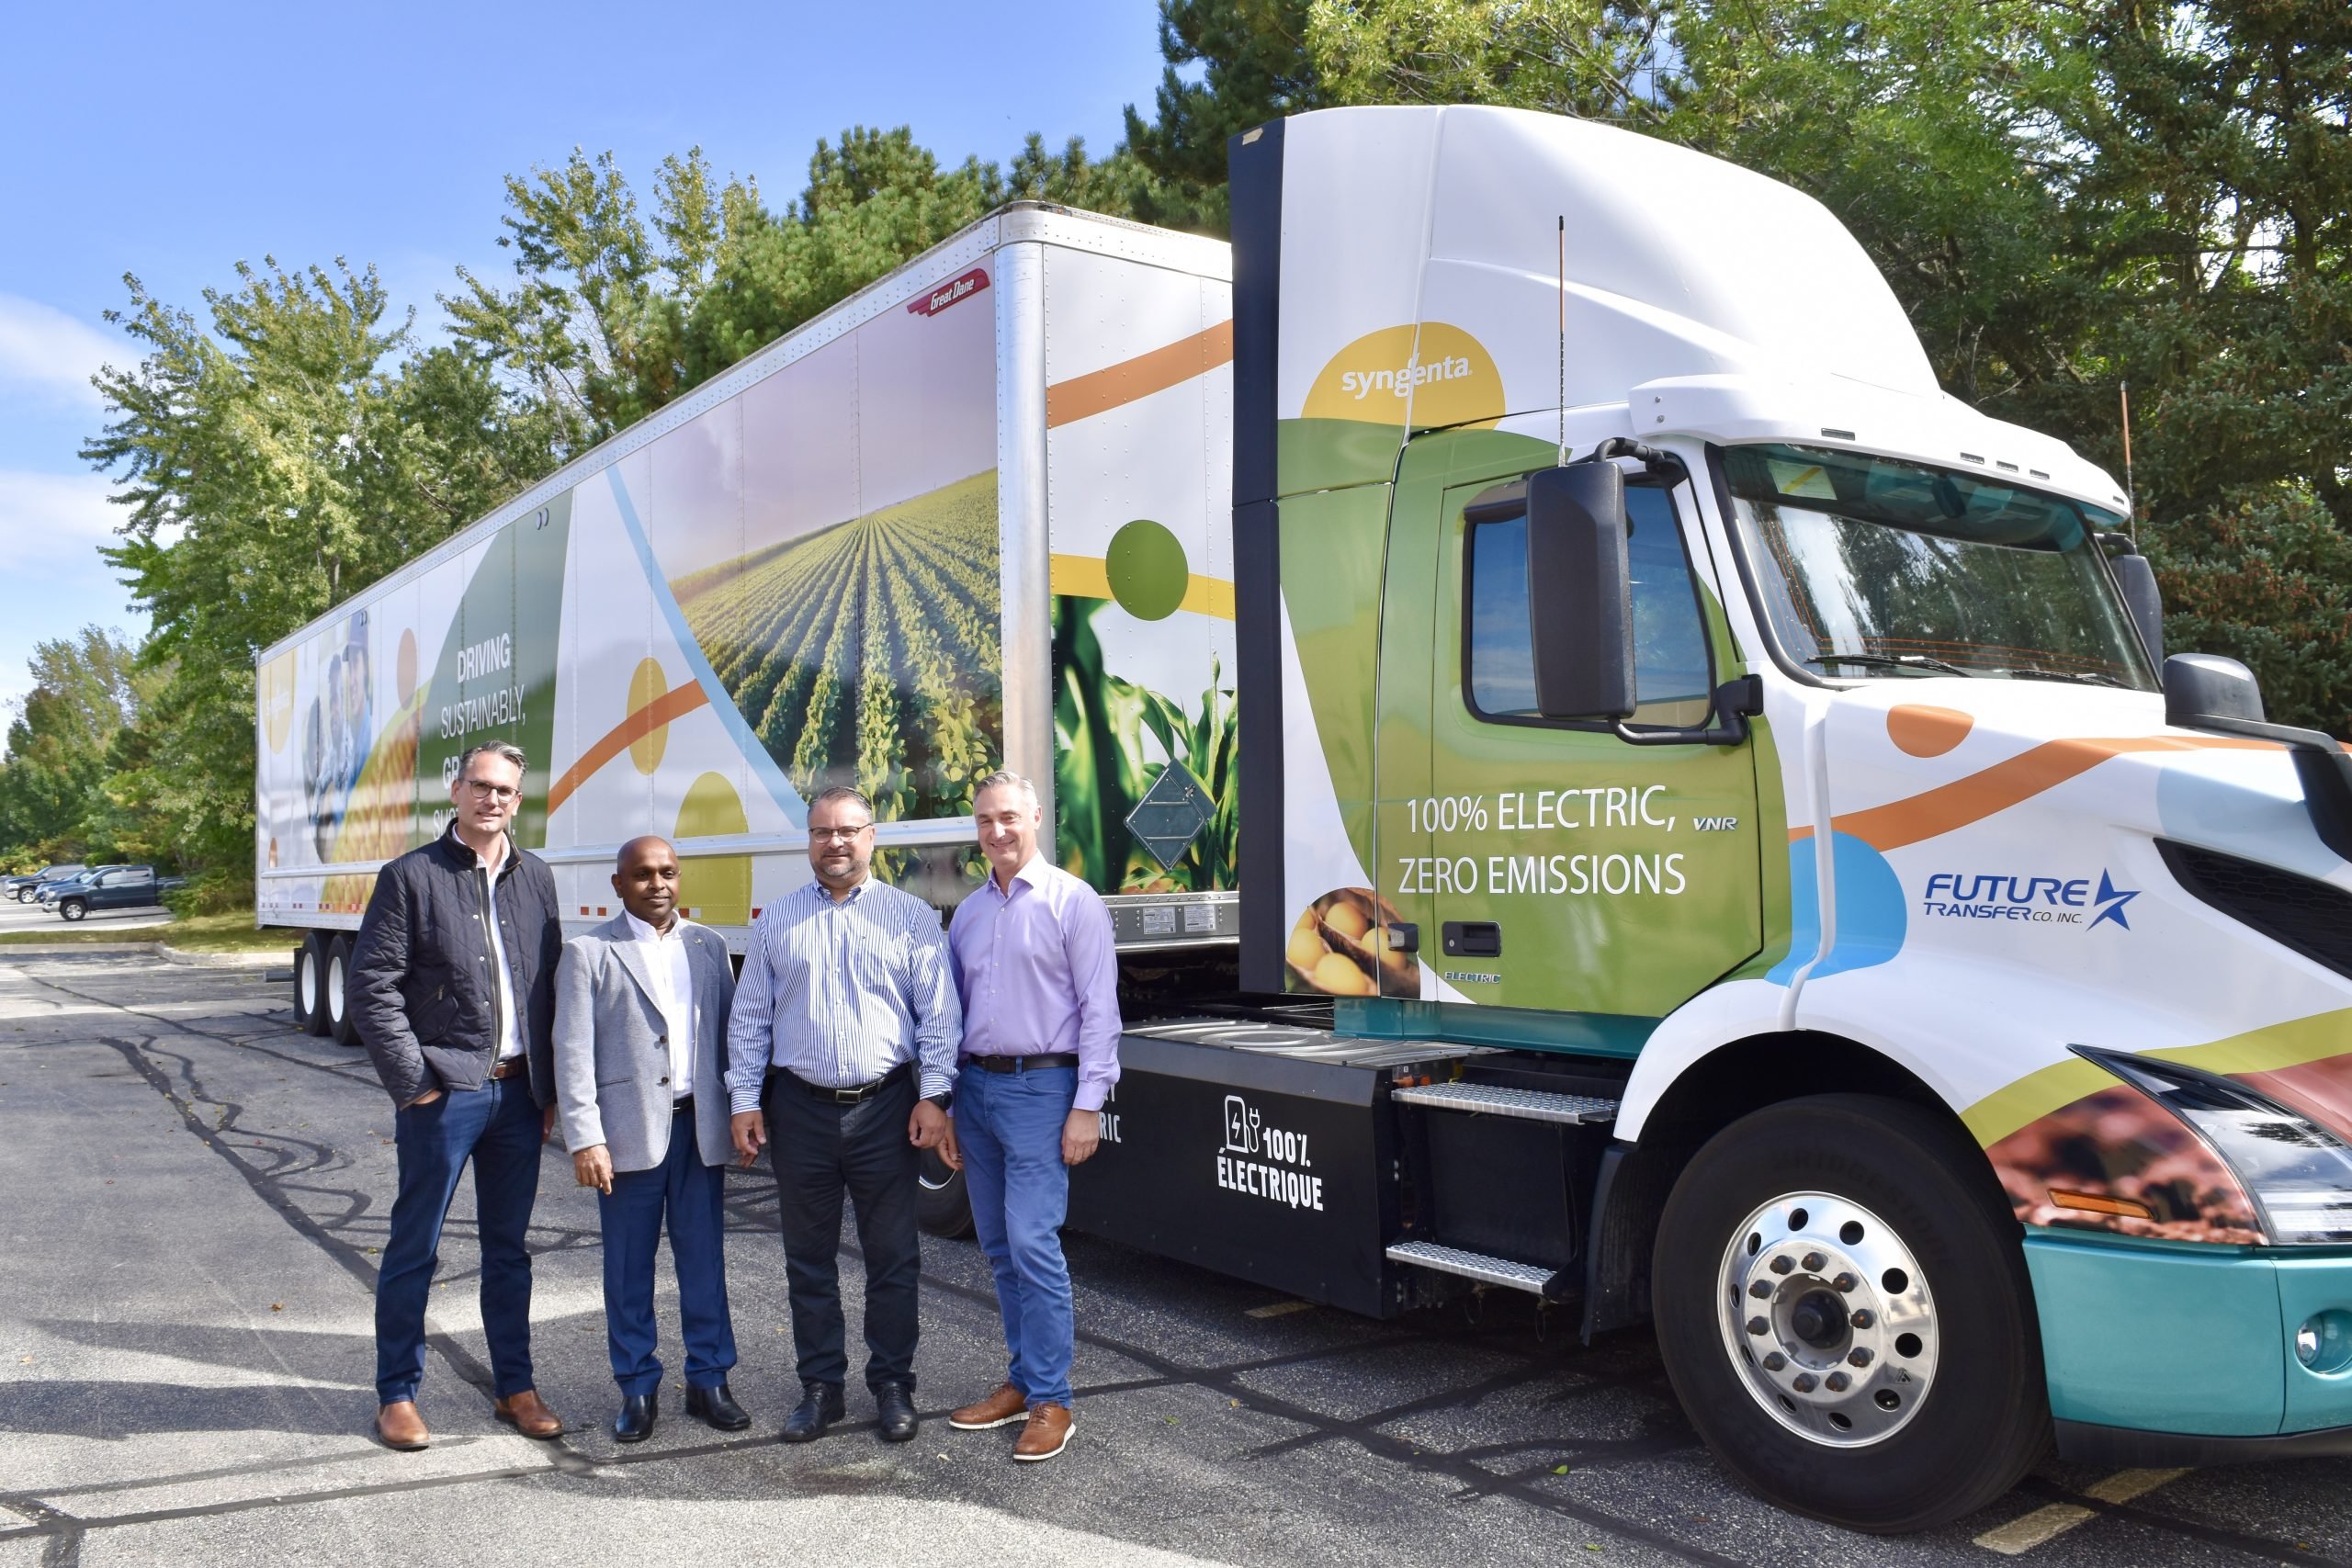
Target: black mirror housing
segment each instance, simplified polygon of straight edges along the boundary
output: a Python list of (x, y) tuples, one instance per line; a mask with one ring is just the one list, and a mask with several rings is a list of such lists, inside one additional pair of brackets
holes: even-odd
[(2222, 656), (2205, 654), (2176, 654), (2165, 660), (2163, 667), (2163, 689), (2165, 701), (2165, 723), (2178, 728), (2199, 728), (2204, 721), (2213, 719), (2262, 724), (2266, 716), (2257, 680), (2244, 663)]
[(1529, 607), (1537, 710), (1549, 718), (1622, 720), (1635, 707), (1631, 582), (1623, 477), (1612, 463), (1589, 461), (1532, 473), (1526, 491)]
[(2147, 558), (2134, 552), (2116, 556), (2109, 564), (2150, 660), (2161, 666), (2164, 662), (2162, 596), (2153, 570)]

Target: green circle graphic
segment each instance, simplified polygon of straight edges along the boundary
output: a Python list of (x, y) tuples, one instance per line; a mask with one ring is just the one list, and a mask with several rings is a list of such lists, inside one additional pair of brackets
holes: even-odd
[(1113, 537), (1105, 557), (1106, 576), (1114, 600), (1123, 609), (1142, 621), (1162, 620), (1181, 607), (1189, 587), (1189, 563), (1182, 542), (1163, 524), (1139, 518), (1122, 526)]

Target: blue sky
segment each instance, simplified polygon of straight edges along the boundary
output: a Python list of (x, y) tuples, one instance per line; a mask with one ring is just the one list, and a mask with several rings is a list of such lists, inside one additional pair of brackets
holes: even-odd
[(1076, 133), (1099, 155), (1117, 144), (1125, 103), (1148, 109), (1160, 70), (1152, 0), (1035, 0), (1013, 10), (923, 0), (884, 6), (650, 4), (265, 6), (226, 1), (209, 6), (32, 6), (11, 16), (9, 89), (0, 104), (0, 705), (22, 697), (32, 645), (96, 621), (139, 636), (144, 625), (96, 552), (111, 536), (107, 488), (74, 455), (104, 416), (87, 376), (102, 363), (136, 357), (102, 312), (124, 303), (127, 271), (169, 302), (196, 310), (203, 288), (230, 286), (235, 261), (375, 263), (396, 300), (430, 327), (458, 264), (501, 277), (511, 265), (497, 246), (503, 175), (561, 162), (572, 146), (614, 151), (642, 197), (662, 155), (701, 144), (717, 172), (756, 175), (771, 205), (797, 194), (816, 140), (853, 124), (907, 125), (946, 163), (972, 153), (1005, 163), (1032, 129), (1055, 144)]

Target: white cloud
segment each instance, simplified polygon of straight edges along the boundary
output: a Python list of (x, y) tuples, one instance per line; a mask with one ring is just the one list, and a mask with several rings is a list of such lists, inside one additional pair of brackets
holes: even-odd
[(52, 307), (17, 296), (0, 293), (0, 392), (21, 391), (46, 400), (96, 408), (103, 401), (89, 379), (107, 362), (127, 366), (138, 357), (130, 344)]
[(115, 530), (128, 513), (107, 499), (112, 487), (105, 477), (0, 469), (0, 578), (27, 570), (82, 565), (103, 571), (96, 548), (119, 542)]

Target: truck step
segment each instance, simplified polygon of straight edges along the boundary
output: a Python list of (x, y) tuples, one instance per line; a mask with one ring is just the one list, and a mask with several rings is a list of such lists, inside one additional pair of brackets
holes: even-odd
[(1385, 1247), (1385, 1257), (1392, 1262), (1409, 1264), (1441, 1272), (1541, 1294), (1555, 1270), (1499, 1257), (1468, 1251), (1430, 1242), (1408, 1241), (1393, 1244)]
[(1449, 1082), (1392, 1089), (1392, 1100), (1431, 1108), (1512, 1117), (1568, 1124), (1612, 1122), (1619, 1101), (1600, 1097), (1566, 1094), (1464, 1082)]

